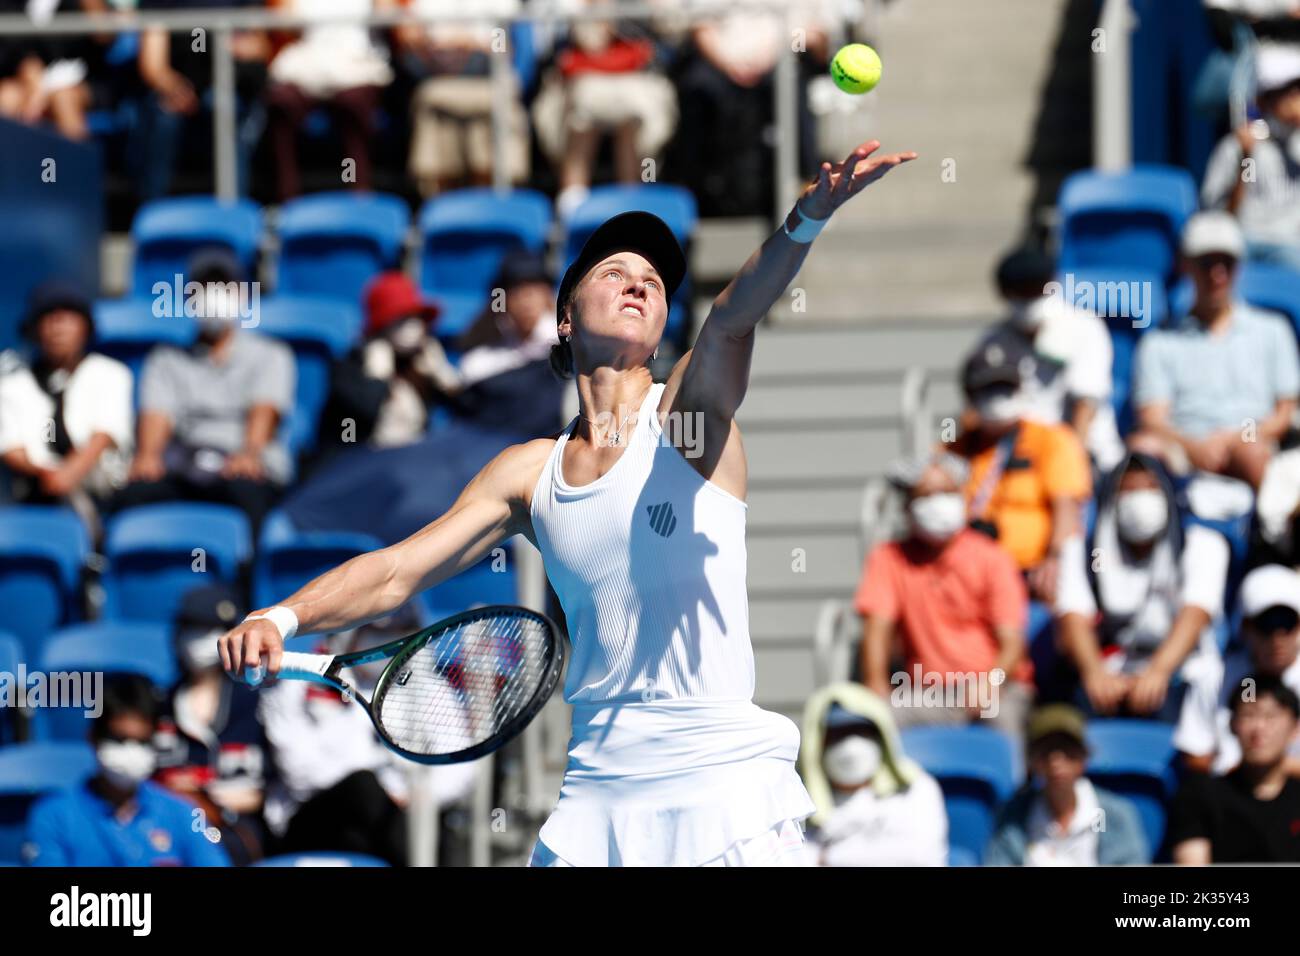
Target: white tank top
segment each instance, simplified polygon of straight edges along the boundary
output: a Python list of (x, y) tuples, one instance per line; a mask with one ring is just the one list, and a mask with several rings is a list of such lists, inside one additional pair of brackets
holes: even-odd
[(815, 809), (795, 770), (800, 735), (792, 721), (754, 706), (754, 660), (748, 627), (745, 536), (746, 504), (698, 474), (664, 432), (656, 414), (665, 385), (650, 388), (622, 455), (607, 474), (575, 489), (562, 476), (563, 453), (577, 417), (558, 439), (535, 485), (530, 513), (537, 544), (566, 617), (572, 646), (564, 697), (573, 707), (573, 727), (561, 797), (539, 837), (554, 854), (573, 865), (695, 865), (718, 857), (739, 841), (759, 835), (780, 821), (805, 817)]
[(539, 477), (530, 507), (535, 535), (551, 583), (564, 610), (573, 646), (564, 695), (569, 703), (680, 698), (753, 699), (754, 662), (748, 626), (745, 533), (747, 505), (697, 473), (663, 433), (656, 412), (665, 385), (651, 387), (623, 453), (607, 474), (575, 489), (564, 480), (562, 462), (568, 439), (579, 419), (575, 418), (557, 441)]

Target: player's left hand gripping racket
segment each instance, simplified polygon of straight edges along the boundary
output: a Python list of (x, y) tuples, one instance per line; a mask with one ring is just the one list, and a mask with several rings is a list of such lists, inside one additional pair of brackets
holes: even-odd
[[(473, 760), (492, 752), (520, 733), (545, 704), (559, 680), (565, 657), (565, 639), (551, 619), (522, 607), (499, 605), (473, 609), (438, 622), (410, 636), (371, 649), (340, 655), (284, 652), (278, 678), (311, 681), (331, 686), (354, 699), (366, 709), (384, 743), (401, 756), (423, 764), (445, 764)], [(379, 676), (369, 702), (339, 675), (348, 667), (391, 658)], [(256, 685), (265, 677), (265, 663), (245, 671), (246, 682)]]

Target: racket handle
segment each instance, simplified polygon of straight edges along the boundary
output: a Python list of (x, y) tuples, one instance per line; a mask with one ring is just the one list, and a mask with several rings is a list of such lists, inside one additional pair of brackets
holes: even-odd
[[(326, 672), (334, 660), (334, 655), (325, 655), (287, 651), (282, 654), (280, 670), (277, 675), (277, 679), (303, 680), (333, 685), (325, 676)], [(266, 675), (266, 664), (264, 659), (254, 667), (244, 669), (244, 682), (255, 687), (261, 684)]]

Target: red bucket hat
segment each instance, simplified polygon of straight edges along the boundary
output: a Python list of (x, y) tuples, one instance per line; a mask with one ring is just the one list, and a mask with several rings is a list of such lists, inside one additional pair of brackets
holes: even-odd
[(431, 325), (442, 311), (436, 302), (425, 299), (414, 283), (404, 272), (394, 270), (380, 274), (368, 286), (365, 295), (366, 321), (365, 332), (367, 336), (373, 336), (380, 333), (395, 322), (412, 315), (421, 315)]

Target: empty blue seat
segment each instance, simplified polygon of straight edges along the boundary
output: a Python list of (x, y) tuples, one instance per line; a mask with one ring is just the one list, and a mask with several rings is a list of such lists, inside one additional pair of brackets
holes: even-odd
[(161, 281), (173, 286), (176, 274), (185, 275), (191, 257), (198, 248), (213, 245), (224, 246), (235, 254), (243, 265), (250, 280), (255, 277), (256, 262), (262, 227), (262, 214), (259, 205), (244, 199), (227, 203), (210, 196), (187, 196), (157, 200), (143, 205), (136, 214), (131, 231), (134, 247), (133, 294), (143, 296), (152, 295), (155, 283)]
[(277, 511), (270, 514), (264, 524), (254, 568), (252, 598), (254, 606), (265, 607), (285, 598), (319, 575), (360, 554), (383, 548), (383, 542), (371, 535), (342, 531), (322, 531), (302, 532), (295, 530), (286, 515)]
[(1088, 170), (1072, 174), (1062, 185), (1057, 206), (1061, 220), (1059, 269), (1063, 272), (1109, 266), (1150, 271), (1160, 276), (1167, 285), (1174, 279), (1177, 262), (1176, 252), (1183, 225), (1197, 206), (1196, 187), (1189, 173), (1181, 168), (1140, 164), (1123, 173), (1106, 173)]
[(398, 267), (410, 217), (408, 206), (400, 197), (388, 194), (341, 191), (309, 195), (286, 203), (281, 209), (277, 227), (280, 240), (276, 293), (299, 293), (330, 297), (358, 306), (368, 282), (382, 270)]
[(32, 803), (45, 793), (77, 785), (95, 772), (96, 762), (93, 749), (86, 742), (28, 742), (0, 749), (0, 859), (19, 861), (28, 812)]
[(1172, 797), (1177, 785), (1173, 762), (1175, 755), (1172, 725), (1154, 720), (1096, 719), (1089, 722), (1087, 732), (1090, 754), (1086, 773), (1094, 784), (1129, 799), (1138, 811), (1150, 852), (1154, 856), (1161, 848), (1164, 837), (1168, 802)]
[(536, 252), (543, 251), (552, 219), (551, 202), (539, 192), (521, 189), (500, 194), (489, 188), (471, 188), (449, 192), (429, 200), (418, 215), (421, 240), (420, 288), (437, 299), (443, 311), (434, 329), (441, 339), (451, 340), (462, 334), (489, 302), (490, 287), (506, 253), (522, 247)]
[(276, 856), (264, 859), (251, 865), (260, 867), (386, 867), (390, 864), (378, 858), (361, 854), (316, 851)]
[(1118, 267), (1080, 269), (1071, 273), (1058, 275), (1057, 280), (1062, 286), (1062, 294), (1075, 305), (1096, 313), (1104, 320), (1110, 333), (1113, 351), (1111, 403), (1121, 435), (1128, 434), (1135, 422), (1135, 411), (1132, 405), (1132, 394), (1134, 359), (1138, 343), (1148, 331), (1166, 324), (1169, 316), (1169, 303), (1163, 277), (1156, 272)]
[(225, 505), (196, 502), (174, 502), (133, 507), (117, 514), (107, 525), (104, 548), (109, 567), (102, 580), (105, 588), (105, 618), (170, 623), (183, 593), (214, 581), (235, 582), (241, 566), (251, 556), (251, 536), (248, 520), (242, 511)]
[(37, 660), (40, 643), (50, 632), (63, 625), (81, 619), (81, 576), (89, 545), (84, 525), (70, 509), (42, 506), (10, 506), (0, 510), (0, 607), (4, 608), (3, 626), (21, 642), (27, 660)]
[(1300, 336), (1300, 271), (1274, 265), (1247, 262), (1242, 264), (1238, 282), (1238, 295), (1247, 302), (1259, 308), (1272, 310), (1286, 316)]
[[(18, 692), (17, 680), (19, 664), (25, 662), (22, 646), (15, 636), (0, 631), (0, 675), (13, 675), (12, 677), (4, 676), (5, 681), (13, 680), (12, 692)], [(0, 746), (14, 743), (20, 735), (20, 721), (26, 713), (15, 706), (0, 705)]]
[[(66, 673), (138, 674), (147, 678), (160, 689), (166, 690), (173, 686), (179, 677), (171, 632), (167, 625), (131, 622), (97, 622), (71, 627), (52, 635), (46, 644), (40, 662), (40, 668), (45, 674)], [(34, 728), (36, 736), (42, 740), (85, 740), (89, 729), (88, 707), (82, 702), (68, 701), (69, 706), (46, 706), (37, 712)]]
[(261, 300), (258, 323), (254, 330), (285, 342), (293, 349), (296, 369), (296, 384), (294, 409), (281, 425), (283, 435), (292, 453), (310, 451), (315, 445), (320, 413), (329, 393), (332, 364), (358, 341), (361, 333), (361, 317), (358, 305), (335, 299), (293, 295), (275, 295)]
[[(419, 598), (431, 622), (465, 611), (475, 606), (517, 603), (517, 587), (513, 554), (509, 550), (503, 564), (489, 557), (454, 577), (422, 593)], [(502, 570), (493, 570), (494, 562)]]
[[(689, 244), (698, 221), (698, 209), (692, 192), (682, 187), (658, 183), (605, 185), (594, 187), (587, 198), (575, 211), (567, 223), (563, 251), (565, 268), (576, 258), (582, 246), (599, 225), (614, 215), (635, 210), (650, 212), (665, 222), (689, 256)], [(690, 301), (689, 272), (672, 300), (665, 332), (666, 337), (679, 343), (689, 317)]]
[(1001, 732), (982, 726), (936, 726), (907, 728), (901, 732), (904, 752), (935, 777), (943, 790), (948, 817), (950, 848), (962, 850), (962, 858), (982, 862), (985, 848), (991, 836), (998, 808), (1013, 793), (1017, 780), (1017, 758), (1010, 739)]

